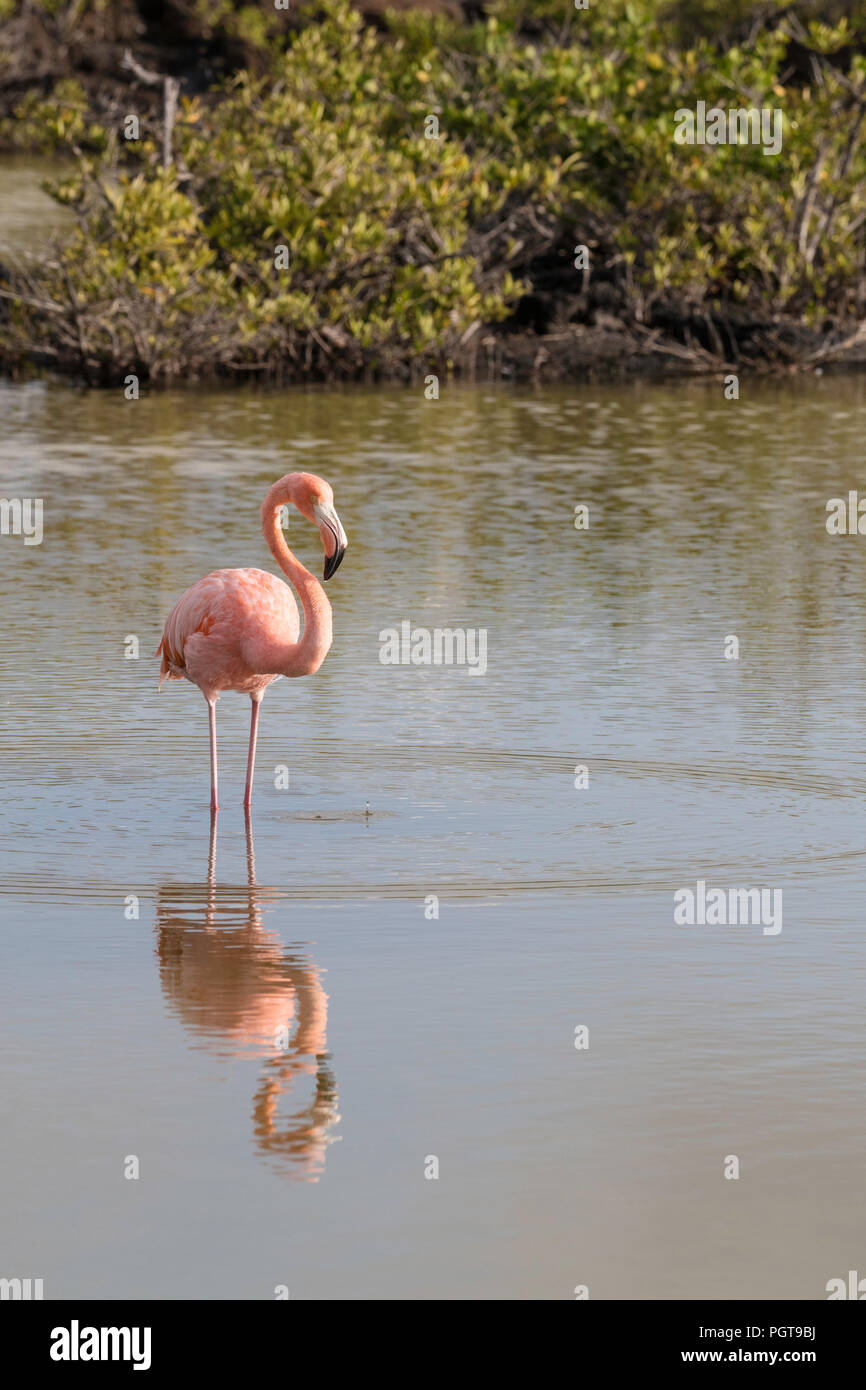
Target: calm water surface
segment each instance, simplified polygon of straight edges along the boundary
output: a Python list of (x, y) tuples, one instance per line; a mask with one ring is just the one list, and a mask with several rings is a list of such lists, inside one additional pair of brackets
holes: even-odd
[[(3, 536), (0, 808), (4, 1276), (43, 1276), (46, 1296), (270, 1298), (281, 1283), (297, 1298), (564, 1298), (586, 1283), (593, 1298), (824, 1298), (826, 1281), (863, 1265), (864, 1082), (864, 541), (825, 533), (825, 501), (862, 483), (863, 382), (820, 379), (744, 389), (740, 402), (724, 402), (718, 383), (558, 390), (451, 389), (435, 404), (413, 391), (163, 393), (135, 401), (46, 384), (0, 387), (2, 494), (44, 498), (44, 544)], [(258, 507), (270, 482), (297, 467), (331, 480), (351, 547), (329, 590), (335, 613), (335, 646), (317, 677), (274, 684), (264, 700), (252, 824), (240, 810), (249, 702), (229, 694), (218, 705), (222, 807), (215, 836), (209, 826), (206, 704), (186, 682), (156, 690), (161, 623), (181, 590), (216, 566), (273, 565), (259, 531)], [(712, 885), (781, 888), (784, 929), (675, 926), (672, 895), (701, 878)], [(402, 623), (488, 630), (488, 673), (381, 664), (379, 631)], [(319, 572), (321, 545), (312, 527), (292, 516), (288, 542)], [(574, 530), (575, 504), (590, 505), (590, 530)], [(728, 634), (740, 638), (740, 661), (723, 658)], [(724, 1180), (726, 1156), (739, 1157), (740, 1181)], [(575, 765), (589, 768), (589, 788), (575, 789)], [(589, 1027), (589, 1050), (575, 1050), (577, 1026)]]
[(38, 158), (23, 153), (17, 154), (1, 153), (0, 158), (0, 259), (23, 252), (41, 252), (54, 234), (75, 223), (72, 210), (55, 202), (46, 191), (46, 182), (60, 179), (69, 173), (69, 166), (56, 159)]

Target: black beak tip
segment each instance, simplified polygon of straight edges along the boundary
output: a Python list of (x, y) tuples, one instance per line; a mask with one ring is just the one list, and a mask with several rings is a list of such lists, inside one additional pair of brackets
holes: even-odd
[(324, 567), (324, 578), (326, 581), (330, 579), (339, 567), (345, 553), (346, 547), (338, 547), (332, 556), (326, 556)]

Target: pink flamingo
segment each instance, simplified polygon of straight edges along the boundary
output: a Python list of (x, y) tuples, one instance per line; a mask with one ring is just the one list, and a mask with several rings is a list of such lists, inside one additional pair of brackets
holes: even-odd
[(211, 783), (211, 812), (218, 810), (218, 787), (215, 703), (225, 689), (250, 694), (252, 704), (244, 808), (250, 810), (260, 702), (268, 685), (280, 676), (295, 677), (316, 673), (332, 645), (332, 609), (321, 584), (288, 549), (279, 520), (281, 508), (290, 503), (319, 528), (325, 553), (324, 578), (328, 581), (339, 566), (349, 542), (334, 507), (331, 485), (313, 474), (298, 472), (284, 476), (270, 488), (261, 507), (262, 531), (272, 553), (300, 597), (305, 623), (300, 640), (298, 607), (288, 586), (271, 574), (258, 569), (224, 569), (208, 574), (185, 592), (169, 614), (157, 654), (162, 656), (159, 687), (165, 679), (187, 679), (199, 687), (209, 707)]

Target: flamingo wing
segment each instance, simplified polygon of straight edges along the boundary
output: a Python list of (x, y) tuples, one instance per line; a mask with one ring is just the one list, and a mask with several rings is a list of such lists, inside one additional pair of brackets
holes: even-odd
[(262, 630), (283, 636), (288, 641), (298, 640), (299, 624), (297, 605), (287, 585), (269, 573), (254, 569), (217, 570), (194, 584), (180, 597), (168, 617), (157, 655), (161, 655), (160, 686), (165, 679), (189, 679), (199, 686), (209, 698), (221, 689), (247, 689), (258, 675), (244, 658), (245, 639)]

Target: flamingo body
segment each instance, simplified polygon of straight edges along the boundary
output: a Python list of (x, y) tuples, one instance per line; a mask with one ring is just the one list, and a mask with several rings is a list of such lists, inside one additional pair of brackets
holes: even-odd
[(297, 643), (300, 630), (299, 609), (289, 586), (270, 573), (253, 568), (217, 570), (195, 583), (178, 600), (166, 621), (164, 635), (157, 654), (162, 656), (160, 681), (186, 678), (199, 687), (207, 700), (217, 699), (223, 690), (261, 696), (269, 684), (280, 677), (276, 674), (264, 674), (256, 669), (255, 658), (264, 638), (274, 642)]

